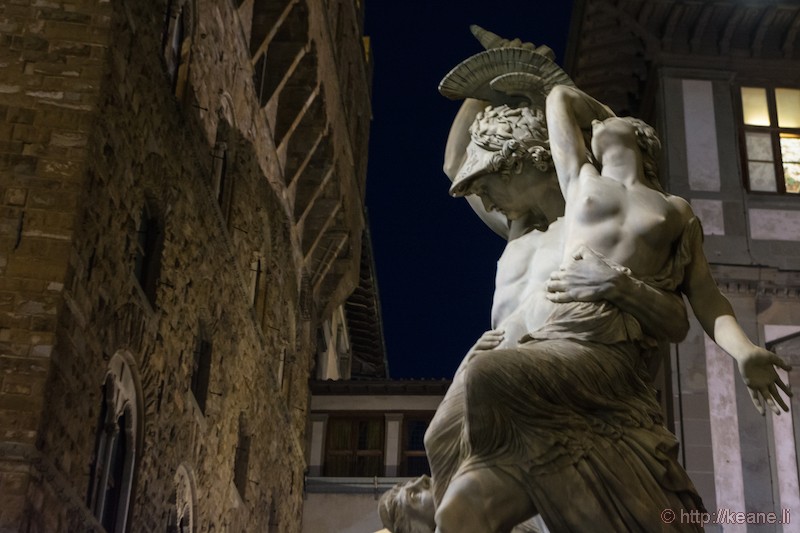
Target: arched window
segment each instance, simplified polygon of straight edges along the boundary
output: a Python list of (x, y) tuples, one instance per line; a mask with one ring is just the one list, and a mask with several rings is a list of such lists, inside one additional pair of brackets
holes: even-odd
[(139, 411), (136, 378), (131, 367), (120, 352), (112, 357), (103, 387), (103, 394), (101, 412), (96, 439), (96, 444), (87, 501), (88, 508), (109, 533), (122, 533), (126, 531), (130, 505), (134, 470), (136, 462), (137, 441), (139, 434)]
[(194, 533), (194, 508), (195, 498), (194, 477), (190, 468), (182, 464), (178, 468), (174, 477), (175, 491), (172, 502), (174, 506), (170, 511), (167, 533)]
[(160, 274), (161, 258), (163, 247), (163, 223), (150, 203), (146, 202), (141, 211), (139, 225), (137, 230), (134, 269), (135, 275), (145, 295), (153, 306), (155, 306), (157, 282)]

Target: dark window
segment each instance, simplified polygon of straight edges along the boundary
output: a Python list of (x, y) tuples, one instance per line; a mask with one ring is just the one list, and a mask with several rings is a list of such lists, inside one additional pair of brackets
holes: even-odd
[(181, 4), (179, 0), (171, 0), (168, 5), (167, 16), (163, 37), (163, 55), (173, 93), (180, 98), (182, 97), (188, 71), (188, 62), (191, 43), (187, 36), (187, 11), (186, 6)]
[(126, 430), (127, 416), (124, 412), (117, 420), (116, 435), (111, 451), (108, 476), (105, 489), (103, 512), (101, 522), (108, 532), (116, 531), (120, 508), (120, 503), (127, 456), (128, 436)]
[(105, 383), (102, 388), (101, 396), (102, 400), (99, 418), (97, 422), (97, 427), (95, 435), (95, 452), (92, 463), (90, 472), (91, 480), (87, 495), (86, 503), (90, 509), (94, 509), (96, 504), (99, 479), (102, 472), (103, 466), (101, 462), (105, 447), (105, 442), (108, 435), (106, 424), (109, 407), (107, 397), (108, 383)]
[(270, 507), (268, 519), (268, 533), (278, 532), (279, 530), (280, 522), (279, 524), (276, 499), (278, 497), (273, 495), (273, 498), (270, 504)]
[(182, 516), (179, 520), (175, 509), (171, 509), (169, 513), (167, 529), (166, 530), (167, 533), (192, 533), (188, 516)]
[(168, 501), (169, 513), (168, 512), (166, 533), (194, 533), (194, 508), (195, 494), (192, 486), (190, 472), (184, 465), (178, 467), (174, 480), (175, 487)]
[(207, 401), (210, 378), (210, 372), (212, 360), (212, 344), (202, 326), (201, 326), (199, 335), (195, 338), (195, 342), (191, 380), (191, 390), (201, 410), (205, 413)]
[(741, 105), (743, 164), (747, 187), (750, 191), (800, 194), (800, 89), (761, 87), (741, 87), (739, 93)]
[(90, 510), (109, 533), (120, 532), (128, 509), (129, 499), (129, 480), (125, 478), (130, 476), (133, 462), (133, 456), (131, 448), (133, 437), (131, 430), (131, 416), (126, 408), (114, 421), (106, 393), (109, 383), (103, 387), (103, 406), (97, 434), (94, 459), (91, 469), (91, 481), (86, 503)]
[(251, 264), (253, 281), (252, 294), (252, 304), (255, 310), (256, 316), (261, 322), (264, 319), (266, 302), (266, 287), (265, 264), (265, 259), (259, 256)]
[(176, 495), (173, 493), (169, 500), (170, 508), (168, 513), (167, 522), (166, 533), (180, 533), (178, 527), (178, 523), (177, 512), (175, 507), (176, 503)]
[(175, 82), (181, 57), (181, 45), (184, 35), (184, 11), (175, 0), (168, 3), (167, 17), (163, 40), (164, 56), (166, 62), (168, 74), (173, 83)]
[(247, 425), (243, 418), (240, 418), (239, 438), (235, 454), (234, 467), (234, 483), (237, 488), (242, 499), (244, 499), (246, 494), (246, 489), (248, 478), (248, 468), (250, 448), (251, 438), (247, 430)]
[(216, 158), (215, 164), (216, 168), (217, 190), (217, 200), (220, 206), (224, 206), (224, 202), (227, 191), (227, 185), (226, 181), (227, 175), (227, 150), (223, 146), (220, 150)]
[(232, 158), (229, 152), (228, 140), (230, 136), (231, 127), (224, 115), (220, 114), (217, 128), (215, 144), (212, 154), (213, 161), (212, 190), (221, 211), (223, 219), (226, 225), (230, 226), (230, 219), (233, 196), (233, 179), (228, 167)]
[(324, 471), (326, 476), (335, 477), (365, 477), (382, 476), (384, 471), (383, 451), (384, 447), (384, 418), (332, 418), (328, 420), (327, 431), (327, 445)]
[(134, 266), (135, 275), (144, 293), (153, 306), (156, 302), (156, 290), (158, 278), (160, 274), (161, 254), (163, 243), (163, 234), (160, 222), (149, 205), (145, 205), (140, 216), (140, 223), (137, 232), (137, 239)]
[(406, 418), (404, 421), (403, 441), (400, 476), (415, 477), (424, 474), (430, 475), (430, 470), (424, 446), (424, 436), (430, 422), (430, 418)]

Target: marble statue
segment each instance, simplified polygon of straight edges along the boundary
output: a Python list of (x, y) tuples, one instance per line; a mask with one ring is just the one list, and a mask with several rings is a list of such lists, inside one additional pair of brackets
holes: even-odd
[(385, 527), (390, 528), (391, 533), (431, 533), (436, 526), (434, 518), (435, 506), (431, 489), (431, 478), (424, 475), (410, 481), (396, 485), (382, 496), (379, 507), (379, 516)]
[[(787, 408), (778, 390), (791, 394), (774, 367), (789, 368), (776, 356), (752, 344), (742, 332), (726, 299), (712, 281), (702, 248), (702, 232), (687, 203), (660, 190), (655, 167), (657, 143), (653, 130), (639, 121), (614, 117), (610, 110), (573, 87), (547, 50), (477, 31), (484, 45), (495, 46), (457, 66), (442, 82), (442, 94), (466, 100), (452, 128), (444, 161), (453, 196), (467, 196), (481, 218), (510, 241), (498, 264), (492, 329), (481, 336), (461, 364), (424, 440), (434, 480), (415, 480), (384, 495), (380, 504), (382, 521), (392, 532), (506, 532), (538, 513), (550, 531), (698, 531), (701, 525), (661, 523), (662, 509), (702, 510), (702, 501), (677, 459), (677, 440), (663, 425), (646, 367), (657, 341), (679, 342), (688, 328), (681, 292), (686, 295), (706, 332), (736, 360), (758, 410)], [(526, 531), (538, 530), (527, 521)]]

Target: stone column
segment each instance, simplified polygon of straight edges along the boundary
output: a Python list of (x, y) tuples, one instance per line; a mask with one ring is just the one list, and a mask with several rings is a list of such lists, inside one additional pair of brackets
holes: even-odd
[(327, 422), (328, 418), (328, 414), (313, 414), (310, 416), (311, 422), (311, 436), (309, 464), (309, 470), (308, 475), (312, 477), (322, 476), (322, 468), (324, 460), (325, 440)]
[(401, 431), (403, 418), (403, 414), (395, 413), (387, 413), (385, 416), (386, 423), (385, 430), (385, 452), (384, 456), (385, 472), (385, 477), (396, 477), (399, 472), (401, 445), (400, 441), (402, 433)]

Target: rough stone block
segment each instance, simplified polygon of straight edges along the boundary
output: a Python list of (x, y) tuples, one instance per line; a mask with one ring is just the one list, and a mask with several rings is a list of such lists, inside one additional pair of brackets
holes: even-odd
[(6, 274), (11, 277), (30, 278), (38, 280), (63, 280), (66, 272), (66, 265), (62, 263), (60, 264), (54, 264), (37, 258), (29, 257), (18, 257), (14, 256), (9, 259), (7, 267)]
[(66, 211), (76, 207), (78, 200), (77, 193), (66, 193), (62, 191), (54, 190), (34, 190), (30, 191), (28, 206), (32, 208), (54, 208)]
[(15, 107), (13, 106), (8, 108), (5, 119), (13, 124), (33, 124), (33, 121), (36, 116), (36, 110), (22, 107)]
[(65, 179), (73, 180), (78, 178), (82, 178), (82, 171), (84, 167), (84, 163), (80, 161), (60, 161), (44, 158), (38, 160), (37, 168), (38, 174), (42, 178)]
[(2, 383), (2, 388), (0, 391), (4, 394), (10, 394), (30, 396), (34, 390), (35, 384), (29, 379), (23, 379), (18, 376), (4, 376)]
[(18, 206), (24, 206), (26, 202), (27, 194), (27, 190), (22, 188), (10, 188), (6, 190), (5, 197), (5, 202), (7, 205)]

